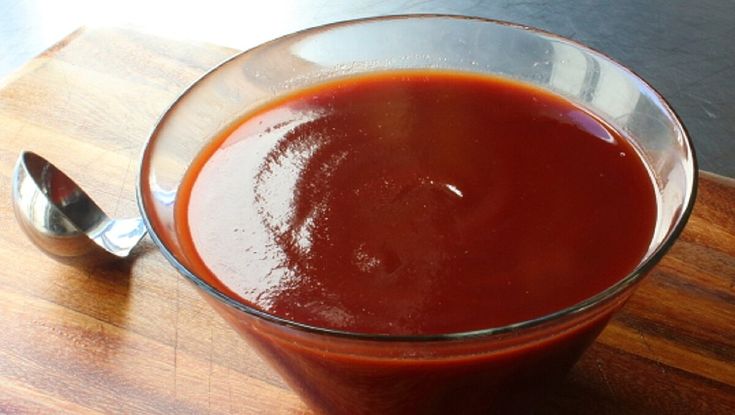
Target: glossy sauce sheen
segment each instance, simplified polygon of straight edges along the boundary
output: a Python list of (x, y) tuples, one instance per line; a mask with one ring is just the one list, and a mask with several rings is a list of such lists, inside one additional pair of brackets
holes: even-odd
[(211, 144), (192, 165), (180, 189), (176, 205), (178, 233), (192, 270), (219, 288), (269, 313), (310, 325), (355, 332), (411, 335), (459, 332), (500, 326), (536, 318), (575, 304), (606, 289), (633, 270), (647, 250), (654, 231), (657, 205), (651, 178), (641, 158), (624, 137), (586, 111), (556, 95), (514, 81), (444, 72), (388, 72), (336, 81), (296, 93), (257, 111)]

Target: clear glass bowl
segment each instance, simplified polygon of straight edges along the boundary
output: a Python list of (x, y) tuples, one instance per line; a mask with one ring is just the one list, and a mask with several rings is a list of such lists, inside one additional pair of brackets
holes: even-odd
[[(235, 56), (199, 79), (169, 108), (150, 137), (142, 157), (137, 199), (151, 235), (165, 256), (182, 275), (197, 286), (209, 303), (242, 334), (313, 408), (326, 413), (465, 413), (517, 409), (532, 402), (548, 384), (562, 377), (630, 295), (635, 285), (671, 246), (685, 224), (693, 204), (696, 185), (696, 165), (690, 140), (674, 112), (655, 90), (629, 70), (609, 58), (578, 43), (543, 31), (503, 22), (457, 16), (417, 15), (374, 18), (327, 25), (286, 36)], [(174, 205), (178, 187), (191, 161), (207, 143), (247, 113), (286, 93), (336, 78), (369, 72), (404, 69), (441, 69), (486, 74), (517, 79), (560, 94), (601, 117), (629, 137), (645, 159), (654, 176), (659, 205), (656, 229), (650, 248), (638, 267), (620, 282), (574, 306), (537, 319), (470, 332), (427, 336), (392, 336), (342, 332), (308, 326), (265, 313), (229, 297), (190, 271), (174, 231)]]

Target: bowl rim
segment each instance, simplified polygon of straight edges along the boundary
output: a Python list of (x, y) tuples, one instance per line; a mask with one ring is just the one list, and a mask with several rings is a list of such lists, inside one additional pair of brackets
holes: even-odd
[[(163, 255), (176, 270), (208, 295), (236, 310), (277, 325), (309, 333), (355, 340), (383, 342), (430, 342), (464, 340), (525, 331), (576, 316), (606, 303), (636, 284), (655, 266), (677, 240), (692, 213), (698, 186), (698, 165), (693, 143), (681, 119), (665, 98), (652, 86), (636, 73), (606, 54), (579, 42), (551, 32), (526, 25), (495, 19), (467, 15), (422, 13), (385, 15), (347, 20), (311, 27), (282, 36), (235, 54), (216, 65), (184, 89), (157, 120), (140, 154), (136, 193), (137, 205), (150, 236)], [(626, 72), (650, 91), (665, 111), (669, 113), (676, 127), (682, 134), (683, 144), (690, 156), (692, 176), (681, 215), (666, 236), (654, 250), (648, 254), (636, 268), (615, 284), (591, 297), (563, 309), (532, 319), (506, 325), (469, 331), (423, 335), (401, 335), (355, 332), (326, 328), (302, 323), (274, 315), (242, 302), (224, 293), (198, 276), (181, 263), (167, 247), (156, 231), (147, 213), (143, 189), (146, 178), (143, 174), (153, 146), (162, 126), (181, 101), (203, 80), (216, 75), (220, 68), (253, 52), (295, 37), (358, 24), (406, 19), (415, 20), (445, 19), (450, 20), (465, 20), (502, 26), (513, 29), (530, 32), (567, 43), (610, 62), (618, 69)]]

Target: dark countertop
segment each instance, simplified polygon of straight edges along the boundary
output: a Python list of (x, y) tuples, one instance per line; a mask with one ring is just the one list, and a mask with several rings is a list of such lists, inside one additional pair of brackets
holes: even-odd
[[(383, 1), (350, 1), (301, 0), (261, 2), (233, 11), (233, 5), (215, 1), (207, 2), (207, 6), (184, 6), (152, 7), (142, 1), (131, 1), (127, 9), (105, 10), (108, 24), (110, 15), (120, 17), (113, 23), (128, 23), (149, 28), (176, 21), (183, 36), (241, 48), (249, 47), (266, 39), (310, 26), (339, 20), (384, 14), (421, 13), (441, 13), (473, 15), (516, 22), (554, 32), (590, 45), (626, 65), (652, 84), (671, 104), (681, 117), (694, 141), (701, 169), (735, 178), (735, 0), (672, 1), (664, 0), (620, 0), (612, 2), (587, 0), (523, 1), (419, 1), (405, 0)], [(94, 13), (93, 2), (76, 1), (69, 7), (49, 11), (43, 8), (48, 5), (40, 0), (10, 0), (0, 4), (0, 77), (5, 75), (79, 25), (98, 22), (102, 12)], [(251, 30), (257, 24), (257, 33)]]

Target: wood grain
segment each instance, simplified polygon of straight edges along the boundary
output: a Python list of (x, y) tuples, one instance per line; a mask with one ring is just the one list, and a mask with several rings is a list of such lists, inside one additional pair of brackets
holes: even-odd
[[(169, 265), (150, 243), (144, 246), (135, 262), (78, 269), (54, 262), (33, 248), (15, 223), (10, 202), (10, 173), (21, 148), (43, 154), (90, 192), (105, 211), (114, 216), (136, 216), (134, 193), (138, 152), (158, 117), (187, 84), (235, 51), (211, 45), (183, 43), (118, 29), (80, 29), (3, 81), (0, 91), (0, 382), (0, 413), (271, 414), (309, 413), (302, 403)], [(696, 210), (682, 237), (540, 411), (552, 414), (735, 414), (735, 181), (702, 172)]]

